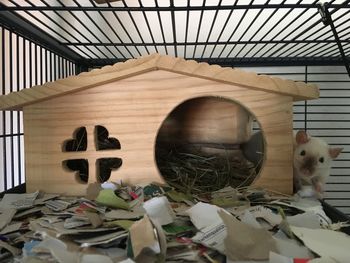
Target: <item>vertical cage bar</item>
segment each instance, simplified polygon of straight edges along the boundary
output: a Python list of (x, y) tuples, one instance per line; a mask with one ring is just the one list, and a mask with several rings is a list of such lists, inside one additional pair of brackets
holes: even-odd
[[(8, 190), (7, 183), (7, 150), (6, 131), (6, 115), (5, 111), (2, 112), (3, 120), (3, 124), (2, 122), (4, 136), (2, 137), (3, 141), (3, 154), (4, 176), (4, 190)], [(5, 67), (6, 69), (5, 60), (5, 50), (6, 46), (5, 41), (5, 30), (2, 26), (1, 35), (2, 33), (2, 94), (4, 95), (6, 94), (5, 83), (6, 78), (6, 74)]]
[(70, 75), (69, 68), (68, 60), (66, 58), (65, 61), (65, 77), (68, 77)]
[(61, 73), (61, 78), (65, 78), (65, 67), (64, 64), (65, 66), (64, 59), (65, 58), (60, 57), (60, 61)]
[[(307, 131), (308, 125), (307, 127), (308, 115), (308, 105), (307, 100), (305, 100), (304, 105), (304, 130)], [(308, 81), (308, 68), (309, 67), (305, 66), (305, 77), (304, 82), (307, 83)]]
[(49, 62), (48, 53), (49, 53), (47, 49), (45, 49), (45, 60), (46, 64), (45, 71), (45, 78), (46, 82), (49, 82), (48, 74)]
[(174, 4), (174, 0), (170, 0), (170, 7), (172, 7), (171, 16), (172, 25), (173, 37), (174, 47), (175, 57), (177, 57), (178, 56), (177, 47), (176, 29), (175, 18), (175, 13), (174, 8), (175, 8)]
[(43, 83), (43, 59), (42, 52), (42, 48), (41, 45), (39, 50), (40, 50), (39, 54), (40, 52), (40, 73), (39, 71), (40, 77), (40, 85), (44, 84)]
[(57, 65), (58, 69), (58, 79), (61, 79), (62, 77), (62, 72), (61, 61), (61, 57), (58, 56), (57, 64), (59, 65)]
[(56, 64), (56, 55), (53, 53), (51, 53), (52, 61), (51, 69), (52, 81), (55, 81), (57, 79)]
[[(150, 34), (152, 41), (154, 44), (155, 49), (158, 54), (159, 52), (157, 46), (155, 42), (155, 41), (152, 31), (150, 27), (149, 21), (144, 10), (143, 9), (142, 13), (145, 20), (148, 31), (149, 35)], [(138, 0), (138, 2), (141, 8), (143, 7), (143, 4), (141, 0)]]
[(34, 72), (35, 80), (35, 85), (38, 85), (38, 78), (37, 74), (38, 70), (38, 66), (37, 51), (37, 44), (34, 44), (34, 58), (35, 64), (34, 62), (35, 68)]
[(65, 59), (61, 57), (61, 65), (62, 71), (61, 78), (65, 78), (66, 76), (65, 60)]
[[(252, 26), (261, 14), (263, 10), (264, 9), (260, 9), (258, 13), (250, 23), (247, 28), (246, 28), (244, 33), (239, 37), (238, 42), (240, 42), (248, 31), (249, 31)], [(240, 50), (236, 53), (236, 57), (239, 57), (239, 55), (244, 48), (245, 48), (246, 44), (242, 46)], [(229, 57), (230, 55), (233, 51), (237, 45), (238, 44), (234, 44), (229, 53), (228, 54)], [(268, 4), (269, 2), (269, 0), (265, 3)], [(255, 33), (257, 32), (256, 30)]]
[[(232, 14), (234, 10), (234, 8), (233, 8), (230, 11), (229, 15), (228, 15), (222, 28), (219, 34), (216, 42), (219, 42), (221, 38), (221, 37), (225, 30), (228, 23), (231, 18)], [(209, 58), (212, 58), (214, 52), (217, 46), (215, 46), (212, 50), (210, 56), (209, 54)], [(224, 45), (223, 49), (218, 56), (217, 59), (219, 59), (225, 48), (225, 46)], [(235, 0), (235, 4), (234, 2), (233, 6), (234, 7), (237, 5), (238, 0)], [(230, 40), (229, 38), (228, 41)]]
[[(21, 171), (21, 140), (20, 142), (21, 134), (20, 136), (21, 126), (20, 111), (16, 111), (17, 115), (17, 142), (18, 160), (18, 164), (17, 162), (18, 170), (18, 175), (17, 173), (18, 180), (18, 184), (21, 184), (21, 176), (22, 178)], [(19, 64), (20, 59), (19, 58), (20, 54), (19, 49), (19, 36), (20, 35), (16, 34), (16, 40), (17, 38), (16, 45), (16, 67), (17, 75), (16, 73), (17, 81), (17, 91), (21, 90), (20, 89), (20, 69)]]
[[(128, 37), (130, 41), (130, 42), (134, 44), (135, 43), (128, 31), (125, 27), (123, 23), (122, 23), (120, 19), (117, 15), (115, 11), (112, 11), (112, 12), (114, 16), (117, 20)], [(139, 55), (140, 56), (142, 55), (138, 47), (135, 44), (135, 48)], [(108, 7), (112, 7), (109, 1), (107, 1), (107, 3)], [(78, 74), (78, 71), (74, 72), (77, 74)], [(157, 2), (157, 0), (156, 0), (156, 4)]]
[(346, 55), (344, 52), (343, 47), (340, 41), (337, 31), (336, 27), (335, 27), (332, 19), (331, 14), (328, 9), (328, 3), (325, 3), (324, 6), (324, 10), (326, 17), (328, 23), (331, 29), (335, 40), (337, 45), (345, 67), (350, 78), (350, 67), (347, 56)]
[[(265, 21), (266, 22), (262, 23), (255, 33), (261, 32), (260, 31), (265, 25), (266, 24), (270, 21), (272, 17), (276, 14), (279, 9), (277, 7), (269, 16)], [(256, 43), (255, 45), (250, 48), (246, 53), (247, 54), (244, 54), (240, 60), (241, 60), (246, 57), (246, 55), (250, 53), (257, 45)], [(255, 34), (250, 37), (249, 41), (253, 40), (256, 35), (257, 34)], [(284, 0), (280, 3), (283, 4), (287, 1), (285, 0)], [(264, 38), (263, 36), (261, 39), (260, 37), (260, 41)], [(265, 36), (270, 32), (270, 31), (265, 34)]]
[[(149, 50), (147, 46), (148, 45), (144, 45), (145, 43), (145, 42), (142, 36), (133, 16), (130, 11), (131, 10), (128, 10), (128, 14), (138, 34), (138, 35), (140, 38), (144, 47), (146, 50), (147, 54), (150, 54)], [(128, 6), (125, 0), (122, 0), (123, 5), (126, 7), (128, 7)], [(171, 1), (173, 0), (169, 0)]]
[[(195, 43), (198, 43), (200, 33), (201, 29), (202, 23), (204, 12), (204, 10), (201, 10), (199, 22), (198, 27)], [(196, 44), (194, 45), (193, 58), (197, 57), (196, 56), (197, 44), (196, 46)], [(203, 9), (206, 4), (206, 0), (203, 0), (203, 1), (202, 5)]]
[(50, 68), (49, 66), (50, 70), (50, 82), (54, 81), (53, 80), (53, 69), (52, 71), (53, 67), (52, 53), (50, 50), (49, 55), (49, 64)]
[[(187, 43), (188, 37), (189, 21), (189, 10), (186, 11), (186, 16), (185, 31), (185, 38), (184, 53), (184, 57), (187, 58)], [(190, 4), (189, 0), (187, 0), (187, 6), (191, 5)]]
[[(293, 10), (294, 9), (291, 9), (287, 11), (287, 13), (282, 16), (275, 24), (275, 26), (278, 26)], [(265, 44), (257, 50), (252, 56), (252, 58), (254, 57), (268, 45), (266, 44)], [(287, 25), (270, 39), (274, 39), (288, 27)], [(264, 40), (270, 32), (271, 31), (269, 31), (265, 33), (265, 35), (260, 38), (260, 40)], [(302, 0), (300, 0), (296, 3), (298, 4), (301, 3)], [(292, 23), (293, 23), (295, 19), (294, 19)], [(269, 48), (267, 52), (270, 50)], [(264, 55), (266, 53), (265, 51)]]
[[(91, 29), (87, 26), (86, 26), (84, 22), (82, 22), (80, 18), (75, 15), (75, 13), (71, 11), (68, 11), (69, 14), (74, 17), (74, 19), (82, 25), (98, 42), (99, 40), (99, 39), (95, 34), (95, 33), (91, 31)], [(108, 58), (108, 57), (100, 48), (96, 47), (96, 48), (104, 57)], [(56, 1), (62, 6), (66, 6), (59, 0)], [(94, 55), (98, 58), (99, 56), (94, 53)], [(112, 52), (108, 49), (105, 50), (107, 50), (111, 53)], [(84, 38), (86, 38), (85, 36)]]
[(67, 60), (68, 64), (68, 75), (71, 76), (72, 74), (72, 66), (71, 68), (72, 64), (71, 62)]
[(68, 60), (65, 59), (65, 77), (69, 77), (69, 64)]
[[(82, 11), (90, 21), (91, 21), (98, 31), (104, 35), (107, 40), (111, 43), (113, 43), (113, 42), (110, 38), (99, 26), (89, 14), (89, 13), (84, 10), (84, 8), (82, 8)], [(106, 49), (112, 56), (116, 58), (114, 54), (109, 48), (110, 47), (106, 47)], [(88, 29), (88, 27), (86, 27), (89, 31), (91, 33), (95, 36), (98, 41), (102, 42), (93, 32), (93, 31)], [(79, 7), (81, 7), (81, 5), (75, 0), (72, 1)], [(120, 54), (125, 58), (125, 56), (117, 49)], [(107, 56), (106, 56), (107, 58), (109, 57)]]
[[(206, 41), (207, 42), (209, 42), (210, 37), (212, 33), (212, 31), (216, 22), (217, 17), (219, 10), (215, 10), (215, 12), (213, 20), (209, 31), (208, 34)], [(207, 49), (207, 44), (205, 44), (203, 49), (202, 54), (200, 58), (203, 59), (205, 53), (206, 47)], [(222, 2), (222, 0), (220, 0), (218, 4), (218, 6), (221, 6)], [(216, 44), (213, 48), (213, 51), (216, 47)]]
[[(0, 92), (4, 95), (22, 90), (22, 89), (47, 82), (54, 75), (49, 75), (52, 64), (49, 66), (49, 60), (53, 60), (51, 54), (55, 56), (56, 65), (54, 67), (56, 76), (67, 77), (75, 63), (58, 55), (47, 49), (39, 43), (33, 42), (19, 33), (0, 25), (1, 69), (1, 77), (0, 84), (2, 85)], [(2, 152), (1, 159), (1, 184), (0, 191), (6, 191), (17, 186), (25, 181), (23, 135), (23, 117), (22, 112), (15, 110), (1, 112), (2, 122), (0, 124), (3, 131), (0, 135), (1, 147)]]
[[(160, 11), (158, 9), (157, 12), (157, 16), (159, 25), (161, 30), (161, 34), (163, 43), (165, 43), (165, 36), (163, 27), (163, 23), (161, 21)], [(167, 45), (164, 45), (164, 47), (166, 55), (168, 55), (168, 49)], [(158, 0), (155, 0), (155, 6), (158, 8), (159, 7)], [(186, 49), (186, 44), (185, 46), (185, 51)], [(186, 56), (187, 55), (183, 56), (186, 57)], [(186, 55), (186, 52), (185, 53)]]
[[(51, 17), (44, 12), (39, 12), (46, 17), (48, 19), (59, 28), (56, 31), (56, 29), (52, 27), (48, 27), (48, 28), (60, 37), (66, 41), (69, 42), (69, 40), (62, 35), (60, 31), (64, 32), (74, 39), (79, 42), (79, 40), (71, 33), (67, 30), (61, 24), (56, 21)], [(43, 23), (39, 19), (30, 12), (26, 11), (23, 11), (39, 23)], [(56, 11), (53, 12), (60, 17), (60, 18), (74, 29), (74, 27)], [(91, 58), (91, 56), (90, 56), (83, 51), (80, 47), (76, 48), (86, 56)], [(19, 4), (12, 0), (8, 0), (14, 5), (19, 6)], [(45, 0), (41, 0), (46, 6), (50, 6), (45, 1)], [(32, 6), (36, 6), (34, 4), (29, 1), (25, 1), (28, 3)], [(75, 32), (77, 32), (86, 39), (87, 38), (78, 31)], [(87, 49), (92, 53), (93, 53), (87, 46), (86, 50)]]
[[(226, 42), (223, 48), (217, 58), (216, 61), (219, 59), (226, 48), (229, 42), (232, 38), (240, 26), (246, 16), (246, 15), (248, 11), (248, 9), (246, 9), (243, 14), (239, 21), (232, 32), (230, 36)], [(251, 0), (249, 3), (250, 6), (252, 4), (254, 0)], [(232, 51), (231, 49), (230, 54)], [(235, 5), (237, 3), (236, 1)]]
[(32, 87), (33, 85), (33, 79), (32, 75), (33, 71), (32, 62), (33, 57), (32, 50), (32, 45), (31, 41), (27, 41), (29, 42), (29, 87)]
[(23, 39), (23, 83), (22, 81), (23, 85), (23, 88), (26, 88), (27, 73), (26, 62), (27, 62), (26, 59), (27, 52), (26, 43), (27, 42), (25, 38), (21, 38)]
[[(14, 183), (15, 179), (14, 172), (15, 174), (14, 165), (14, 139), (13, 141), (14, 127), (13, 123), (14, 121), (14, 112), (10, 110), (10, 135), (8, 138), (10, 139), (11, 165), (11, 185), (12, 189), (15, 185)], [(9, 81), (10, 93), (13, 92), (13, 56), (12, 58), (13, 52), (13, 35), (12, 31), (9, 31), (9, 77)]]
[[(120, 38), (115, 30), (115, 29), (101, 11), (98, 11), (99, 14), (108, 26), (113, 32), (114, 34), (117, 38), (119, 42), (122, 42)], [(117, 51), (124, 57), (122, 58), (126, 58), (126, 57), (116, 46), (114, 46)], [(133, 56), (128, 47), (126, 45), (125, 48), (131, 57)], [(95, 7), (97, 6), (93, 0), (89, 0), (90, 3)], [(113, 42), (110, 39), (111, 43)], [(77, 1), (76, 4), (78, 4)], [(79, 6), (81, 6), (80, 3)]]

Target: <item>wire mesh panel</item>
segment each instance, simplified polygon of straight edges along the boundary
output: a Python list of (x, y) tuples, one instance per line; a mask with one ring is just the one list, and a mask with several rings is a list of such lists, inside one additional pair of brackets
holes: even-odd
[[(3, 95), (33, 86), (38, 85), (75, 74), (75, 67), (74, 63), (60, 56), (38, 44), (33, 42), (28, 39), (21, 36), (4, 27), (0, 26), (0, 41), (1, 45), (0, 58), (0, 77), (1, 95)], [(25, 181), (24, 156), (23, 125), (22, 123), (23, 117), (21, 111), (0, 111), (0, 192), (17, 186)]]
[[(57, 0), (53, 1), (39, 0), (16, 1), (12, 0), (0, 0), (0, 4), (6, 10), (12, 11), (26, 19), (59, 41), (62, 46), (68, 47), (93, 64), (104, 64), (110, 61), (116, 62), (156, 52), (163, 54), (188, 58), (193, 58), (211, 63), (231, 65), (262, 63), (278, 64), (285, 63), (296, 63), (307, 60), (311, 63), (339, 63), (350, 53), (349, 32), (350, 12), (348, 0), (328, 0), (327, 9), (338, 34), (339, 42), (334, 38), (334, 34), (329, 26), (325, 25), (319, 12), (318, 0), (276, 0), (200, 0), (196, 1), (184, 0), (139, 0), (135, 1), (125, 0), (98, 4), (92, 0)], [(339, 52), (339, 44), (344, 50), (344, 56)]]
[(285, 67), (243, 68), (243, 69), (269, 75), (273, 75), (298, 81), (303, 81), (317, 84), (320, 89), (320, 99), (295, 103), (294, 108), (294, 130), (305, 129), (313, 136), (321, 137), (332, 147), (343, 147), (344, 149), (338, 158), (332, 162), (332, 167), (330, 176), (327, 181), (325, 197), (327, 202), (340, 210), (350, 216), (350, 161), (350, 99), (350, 80), (344, 67), (318, 66), (310, 66), (306, 67)]
[(321, 88), (320, 99), (308, 102), (307, 111), (307, 129), (317, 136), (323, 138), (333, 147), (343, 147), (344, 149), (341, 154), (333, 163), (330, 177), (326, 186), (327, 195), (326, 195), (328, 203), (337, 207), (346, 214), (350, 214), (350, 204), (344, 200), (350, 200), (350, 108), (350, 80), (346, 73), (342, 67), (308, 67), (308, 81), (316, 84)]

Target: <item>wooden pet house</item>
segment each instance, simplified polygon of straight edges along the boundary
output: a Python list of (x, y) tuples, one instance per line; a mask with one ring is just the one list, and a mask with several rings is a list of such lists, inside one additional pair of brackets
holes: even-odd
[[(23, 110), (25, 151), (26, 185), (29, 192), (40, 189), (47, 192), (74, 195), (84, 194), (89, 183), (98, 181), (98, 171), (103, 163), (108, 164), (111, 170), (110, 180), (134, 183), (157, 181), (163, 181), (155, 161), (155, 143), (159, 129), (166, 118), (177, 106), (189, 100), (197, 98), (201, 99), (220, 98), (237, 103), (253, 114), (259, 123), (264, 134), (265, 146), (265, 160), (260, 174), (253, 184), (287, 193), (292, 193), (292, 147), (293, 102), (318, 98), (319, 92), (316, 86), (303, 83), (250, 73), (239, 70), (166, 56), (155, 54), (149, 56), (130, 60), (100, 69), (26, 89), (0, 97), (0, 110)], [(78, 181), (76, 175), (79, 169), (82, 176)]]

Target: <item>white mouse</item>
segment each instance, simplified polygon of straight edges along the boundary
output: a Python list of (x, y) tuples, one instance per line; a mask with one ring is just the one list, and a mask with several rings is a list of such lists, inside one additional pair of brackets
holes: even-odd
[[(344, 148), (332, 148), (322, 139), (310, 136), (304, 131), (298, 131), (295, 136), (294, 147), (293, 169), (294, 185), (295, 190), (303, 197), (309, 197), (313, 193), (315, 197), (322, 198), (324, 190), (324, 186), (327, 178), (330, 174), (331, 165), (331, 161), (337, 157)], [(310, 193), (310, 188), (314, 191)]]

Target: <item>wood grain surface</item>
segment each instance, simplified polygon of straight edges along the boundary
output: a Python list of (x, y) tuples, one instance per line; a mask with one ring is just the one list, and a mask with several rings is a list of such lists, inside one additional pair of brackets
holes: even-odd
[[(125, 182), (138, 183), (155, 181), (162, 182), (154, 157), (154, 150), (155, 140), (159, 129), (165, 119), (174, 108), (189, 99), (209, 96), (220, 97), (240, 103), (256, 116), (264, 133), (266, 142), (266, 159), (260, 175), (253, 184), (285, 193), (292, 193), (292, 109), (293, 97), (269, 92), (259, 89), (248, 89), (244, 86), (235, 85), (214, 81), (210, 79), (201, 78), (175, 73), (167, 70), (147, 71), (145, 73), (76, 92), (65, 96), (54, 97), (24, 107), (24, 123), (26, 174), (27, 191), (42, 190), (48, 192), (75, 195), (85, 194), (87, 185), (76, 182), (74, 173), (66, 170), (61, 166), (64, 160), (81, 158), (88, 159), (90, 168), (89, 183), (96, 181), (96, 159), (104, 157), (121, 157), (123, 161), (121, 168), (112, 172), (111, 180), (121, 180)], [(94, 133), (94, 128), (97, 124), (107, 128), (110, 136), (119, 139), (121, 146), (120, 150), (96, 151)], [(87, 128), (88, 140), (87, 152), (62, 152), (62, 145), (65, 140), (72, 138), (72, 134), (77, 128), (83, 126)], [(101, 76), (94, 71), (87, 74), (92, 82), (99, 82), (93, 78), (101, 80)], [(59, 82), (51, 83), (52, 89), (60, 89)], [(204, 75), (208, 67), (204, 66), (199, 72)], [(185, 67), (196, 62), (190, 62), (183, 65)], [(175, 72), (178, 66), (175, 62), (173, 66)], [(159, 63), (169, 63), (165, 60), (161, 59)], [(170, 58), (169, 64), (175, 60)], [(34, 96), (31, 92), (27, 96)], [(215, 67), (219, 73), (220, 68)]]

